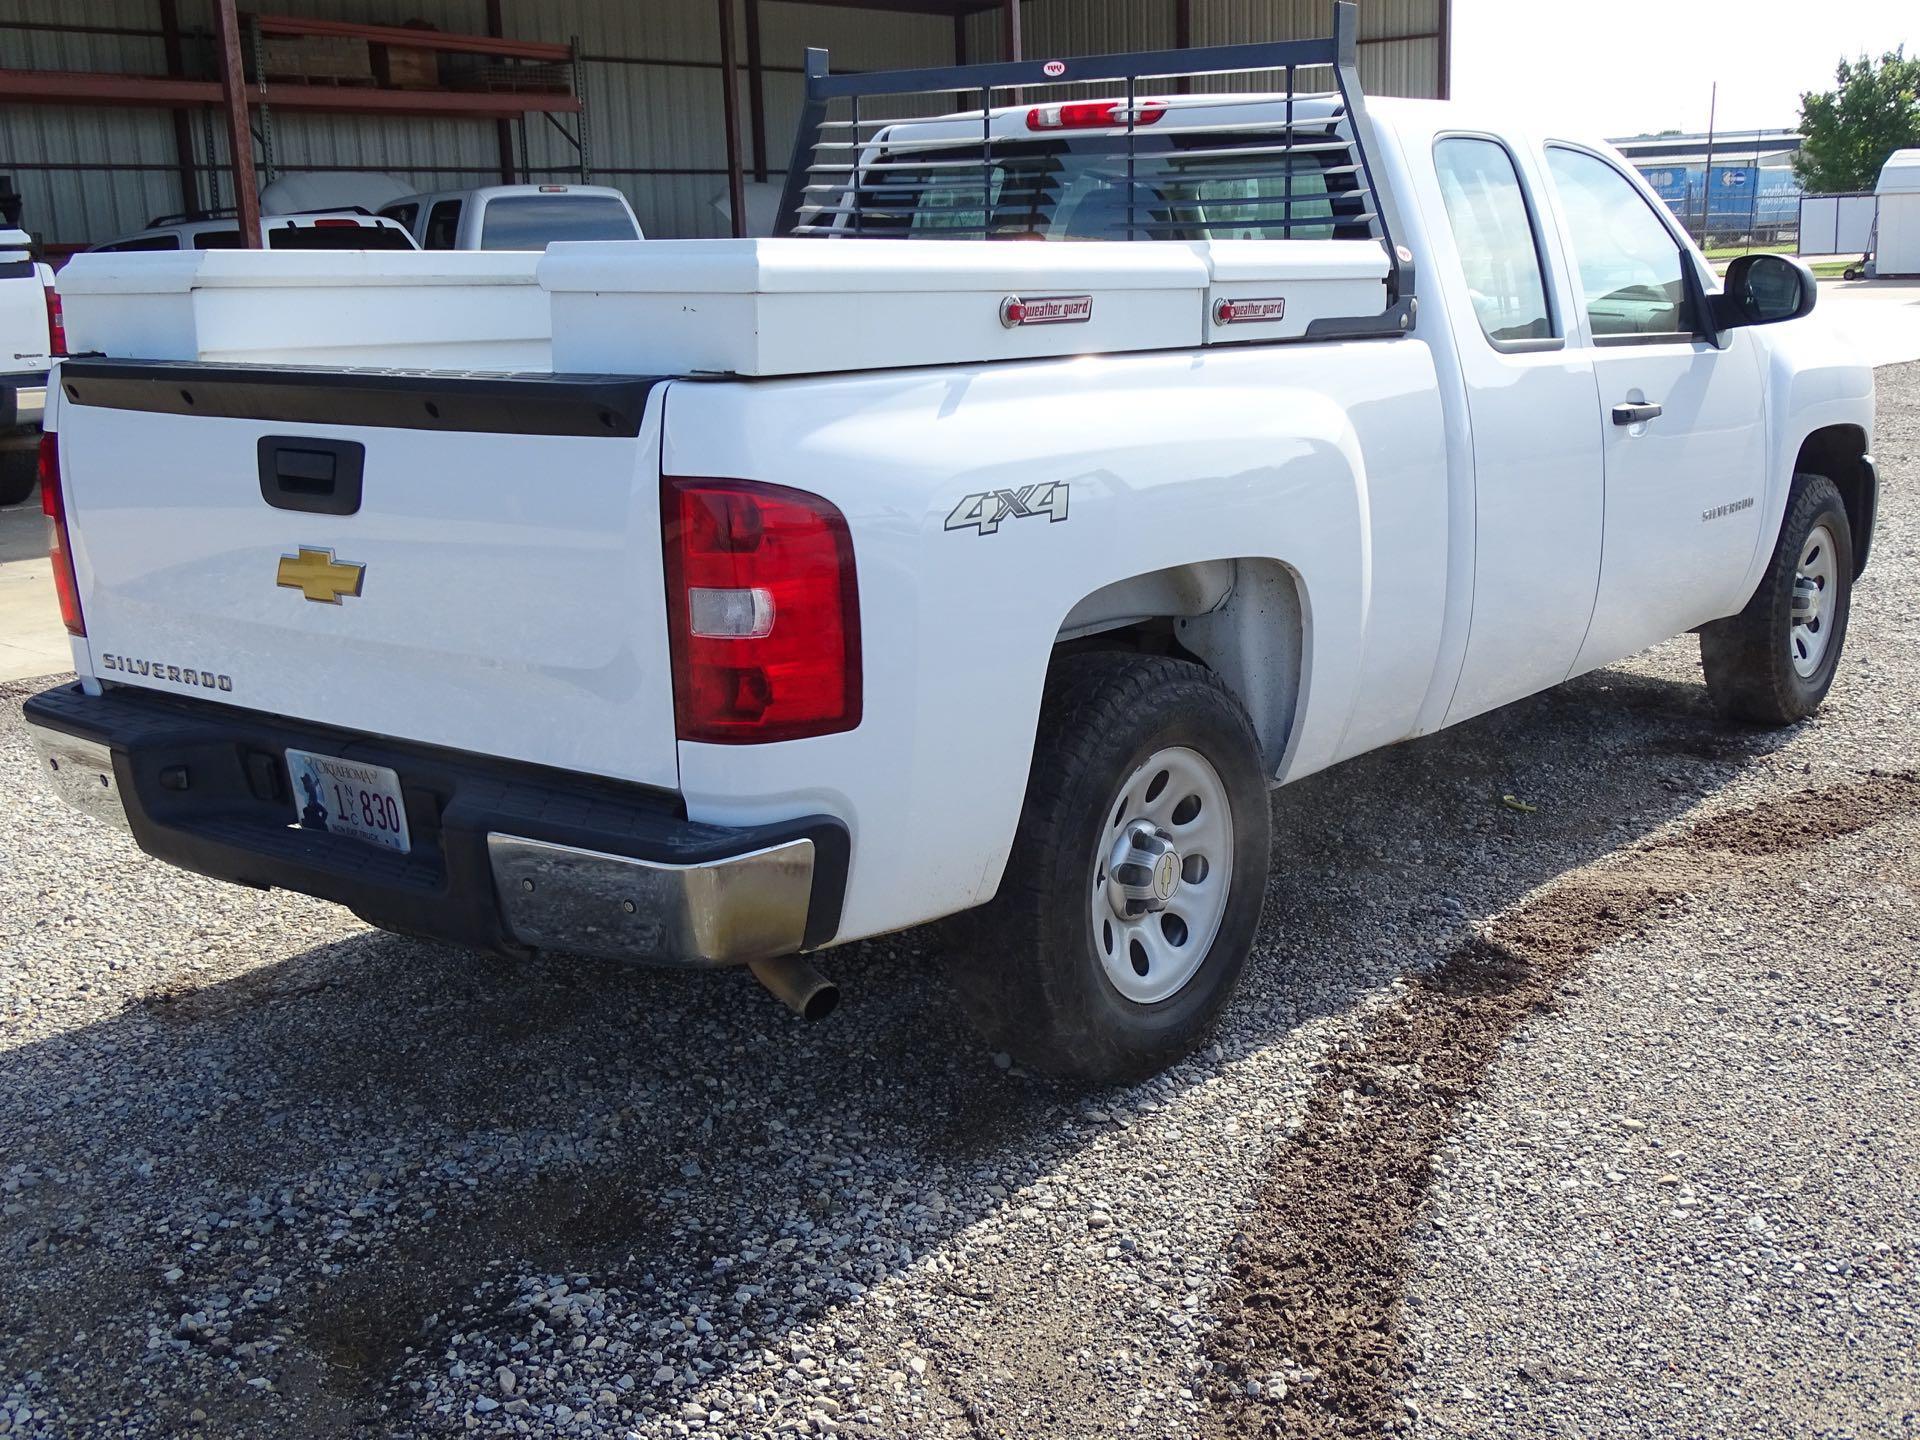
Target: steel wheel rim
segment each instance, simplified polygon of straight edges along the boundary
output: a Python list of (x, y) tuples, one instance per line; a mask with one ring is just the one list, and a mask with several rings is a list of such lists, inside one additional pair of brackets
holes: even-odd
[[(1224, 920), (1233, 871), (1233, 819), (1225, 785), (1209, 760), (1186, 746), (1157, 750), (1130, 774), (1110, 800), (1093, 850), (1090, 907), (1093, 949), (1110, 983), (1125, 1000), (1144, 1005), (1168, 1000), (1190, 982), (1204, 960)], [(1161, 900), (1156, 890), (1164, 887), (1163, 845), (1171, 847), (1179, 877), (1171, 895)], [(1142, 873), (1135, 860), (1154, 855), (1151, 875)], [(1147, 906), (1130, 914), (1128, 906)]]
[(1804, 543), (1796, 566), (1787, 643), (1789, 658), (1797, 674), (1806, 679), (1817, 672), (1830, 645), (1833, 626), (1833, 605), (1837, 595), (1838, 573), (1835, 564), (1835, 538), (1825, 523), (1813, 527)]

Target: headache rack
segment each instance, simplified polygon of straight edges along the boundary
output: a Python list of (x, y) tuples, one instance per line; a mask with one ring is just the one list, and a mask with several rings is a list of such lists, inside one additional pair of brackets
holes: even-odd
[[(833, 75), (824, 49), (807, 50), (804, 106), (775, 234), (819, 238), (1067, 239), (1156, 240), (1265, 239), (1374, 239), (1384, 248), (1389, 266), (1386, 314), (1355, 320), (1350, 333), (1405, 333), (1414, 311), (1411, 256), (1395, 242), (1389, 201), (1375, 185), (1367, 149), (1364, 99), (1357, 76), (1356, 6), (1343, 0), (1333, 6), (1333, 34), (1326, 38), (1092, 57)], [(1314, 72), (1320, 87), (1301, 89), (1302, 71)]]

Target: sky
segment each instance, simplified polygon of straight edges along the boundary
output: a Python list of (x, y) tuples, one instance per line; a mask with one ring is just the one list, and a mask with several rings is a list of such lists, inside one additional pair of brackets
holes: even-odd
[(1711, 87), (1718, 80), (1718, 128), (1794, 128), (1801, 92), (1833, 89), (1836, 62), (1865, 52), (1876, 56), (1904, 42), (1908, 56), (1920, 53), (1920, 0), (1744, 0), (1730, 5), (1704, 0), (1454, 0), (1453, 93), (1458, 100), (1517, 105), (1527, 116), (1607, 139), (1667, 129), (1702, 132), (1707, 128)]

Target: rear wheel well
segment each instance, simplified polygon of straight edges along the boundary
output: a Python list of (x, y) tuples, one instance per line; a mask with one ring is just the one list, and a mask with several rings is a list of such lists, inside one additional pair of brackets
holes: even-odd
[(1793, 468), (1795, 473), (1815, 473), (1830, 479), (1842, 497), (1853, 539), (1855, 577), (1864, 570), (1877, 509), (1877, 488), (1869, 468), (1864, 462), (1868, 450), (1865, 430), (1855, 425), (1834, 425), (1812, 432), (1803, 442)]
[(1278, 772), (1294, 729), (1304, 653), (1304, 609), (1295, 573), (1274, 559), (1244, 558), (1161, 571), (1110, 586), (1076, 607), (1070, 621), (1101, 608), (1097, 602), (1116, 594), (1137, 597), (1172, 591), (1197, 602), (1166, 613), (1135, 616), (1093, 627), (1063, 627), (1052, 658), (1092, 651), (1122, 651), (1190, 660), (1214, 672), (1244, 705), (1253, 724), (1270, 777)]
[(1117, 651), (1174, 657), (1204, 663), (1181, 644), (1177, 632), (1177, 620), (1172, 617), (1153, 617), (1089, 634), (1063, 638), (1056, 643), (1053, 654), (1056, 660), (1065, 655), (1102, 651)]

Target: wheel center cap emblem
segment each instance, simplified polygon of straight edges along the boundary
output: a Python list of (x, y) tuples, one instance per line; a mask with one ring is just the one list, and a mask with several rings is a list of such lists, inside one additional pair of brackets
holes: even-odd
[(1162, 903), (1170, 900), (1179, 886), (1180, 868), (1177, 855), (1171, 851), (1160, 856), (1154, 870), (1153, 881), (1155, 894)]
[(1107, 894), (1115, 914), (1125, 921), (1163, 909), (1180, 888), (1183, 872), (1181, 857), (1168, 834), (1144, 819), (1133, 822), (1118, 836), (1104, 868)]
[(1791, 607), (1794, 624), (1804, 625), (1821, 618), (1822, 592), (1817, 583), (1805, 577), (1797, 577)]

